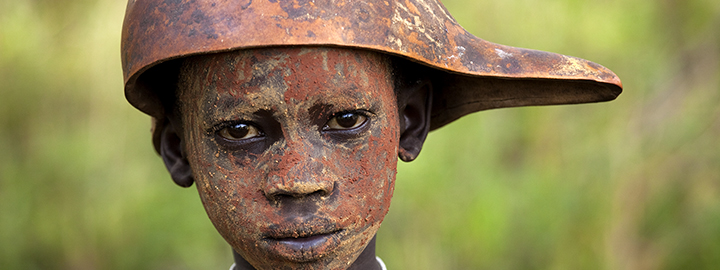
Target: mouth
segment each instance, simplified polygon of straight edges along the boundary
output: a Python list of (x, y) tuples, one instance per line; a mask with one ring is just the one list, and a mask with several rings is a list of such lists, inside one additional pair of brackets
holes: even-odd
[(334, 236), (340, 232), (340, 230), (336, 230), (331, 232), (307, 235), (304, 236), (292, 237), (268, 238), (269, 241), (273, 241), (289, 247), (293, 249), (301, 250), (314, 249), (320, 246)]
[(343, 230), (335, 228), (331, 226), (319, 226), (322, 228), (312, 227), (299, 228), (294, 230), (274, 230), (266, 234), (263, 241), (269, 251), (274, 254), (280, 257), (291, 261), (304, 262), (315, 260), (333, 252), (339, 246)]

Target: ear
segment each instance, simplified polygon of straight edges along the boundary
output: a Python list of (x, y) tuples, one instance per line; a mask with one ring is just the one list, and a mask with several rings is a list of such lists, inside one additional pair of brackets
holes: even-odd
[(421, 83), (415, 84), (403, 90), (404, 92), (399, 98), (405, 99), (398, 102), (399, 113), (400, 115), (401, 133), (399, 143), (399, 150), (398, 155), (401, 160), (408, 162), (415, 160), (419, 154), (429, 131), (432, 105), (432, 84), (430, 80), (426, 80)]
[(191, 168), (183, 150), (183, 143), (181, 138), (178, 134), (172, 123), (167, 123), (162, 126), (162, 130), (160, 136), (160, 154), (174, 182), (178, 185), (184, 187), (188, 187), (192, 185), (194, 181)]

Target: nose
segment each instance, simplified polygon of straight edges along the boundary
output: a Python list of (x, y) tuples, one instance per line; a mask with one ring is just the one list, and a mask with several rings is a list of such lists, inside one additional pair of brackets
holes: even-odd
[(329, 196), (333, 192), (335, 182), (334, 177), (325, 170), (321, 160), (322, 158), (311, 157), (301, 151), (287, 152), (281, 156), (268, 176), (265, 186), (263, 190), (267, 198), (272, 201), (277, 201), (286, 198), (325, 197)]

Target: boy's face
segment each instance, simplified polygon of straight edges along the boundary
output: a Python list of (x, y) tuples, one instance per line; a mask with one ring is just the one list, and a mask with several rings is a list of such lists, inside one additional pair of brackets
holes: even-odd
[(398, 111), (389, 64), (385, 57), (368, 51), (334, 48), (292, 47), (248, 50), (195, 57), (186, 61), (181, 74), (179, 96), (179, 109), (182, 121), (185, 152), (206, 211), (220, 233), (240, 255), (258, 268), (346, 268), (362, 251), (375, 234), (389, 208), (394, 186), (398, 150), (399, 128)]

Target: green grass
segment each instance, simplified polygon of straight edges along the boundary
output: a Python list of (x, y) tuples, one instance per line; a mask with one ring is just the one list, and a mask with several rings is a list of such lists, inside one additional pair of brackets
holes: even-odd
[[(720, 2), (712, 0), (662, 1), (626, 0), (589, 1), (585, 0), (446, 0), (446, 6), (460, 23), (479, 37), (502, 44), (550, 51), (586, 58), (610, 68), (622, 78), (626, 91), (614, 102), (598, 104), (492, 110), (471, 115), (431, 134), (417, 162), (400, 165), (394, 202), (378, 236), (378, 253), (392, 269), (713, 269), (720, 264), (720, 10)], [(182, 189), (173, 184), (150, 145), (149, 120), (124, 101), (119, 55), (120, 31), (125, 1), (97, 0), (65, 1), (0, 0), (0, 269), (226, 269), (231, 263), (230, 250), (206, 217), (194, 188)]]

